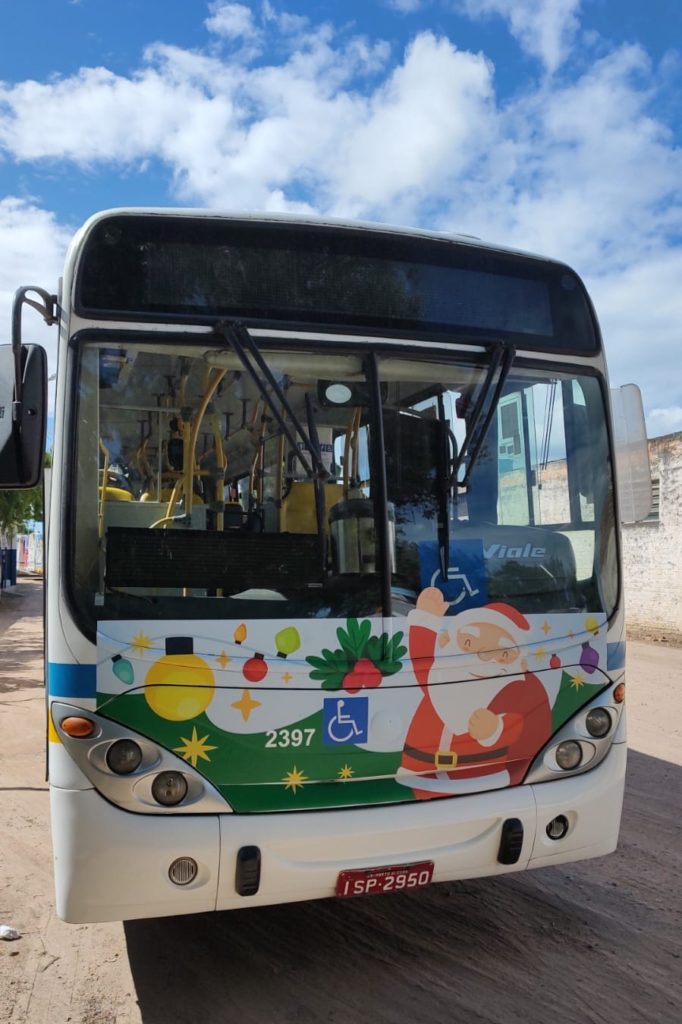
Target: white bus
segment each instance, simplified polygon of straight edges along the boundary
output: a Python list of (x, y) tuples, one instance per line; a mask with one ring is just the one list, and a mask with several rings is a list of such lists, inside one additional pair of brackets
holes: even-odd
[[(69, 922), (119, 920), (410, 889), (433, 882), (504, 873), (602, 855), (616, 848), (625, 772), (624, 645), (614, 435), (601, 338), (592, 306), (580, 278), (564, 264), (462, 238), (379, 226), (170, 210), (122, 209), (91, 217), (70, 246), (59, 296), (25, 288), (16, 293), (12, 345), (4, 349), (0, 478), (4, 486), (33, 483), (39, 471), (45, 369), (40, 349), (21, 345), (21, 309), (29, 301), (60, 328), (47, 566), (47, 675), (51, 809), (58, 914)], [(641, 406), (631, 388), (619, 398), (627, 462), (621, 506), (632, 520), (647, 513)]]

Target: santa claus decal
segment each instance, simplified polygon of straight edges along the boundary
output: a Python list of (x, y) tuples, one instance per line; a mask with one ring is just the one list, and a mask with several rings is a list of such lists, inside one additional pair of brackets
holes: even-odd
[(547, 692), (521, 653), (530, 625), (524, 616), (509, 605), (499, 603), (468, 610), (444, 619), (449, 607), (441, 591), (431, 586), (420, 594), (415, 609), (408, 615), (408, 646), (412, 667), (423, 696), (408, 727), (397, 781), (412, 789), (418, 799), (465, 794), (521, 783), (531, 760), (552, 735), (552, 716)]

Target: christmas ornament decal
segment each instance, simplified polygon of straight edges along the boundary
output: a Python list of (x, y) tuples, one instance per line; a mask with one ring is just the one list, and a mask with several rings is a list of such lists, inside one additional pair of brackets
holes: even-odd
[(285, 658), (294, 653), (301, 647), (301, 639), (298, 630), (292, 626), (288, 626), (278, 632), (275, 636), (275, 641), (278, 657)]
[(192, 637), (167, 637), (165, 644), (165, 655), (151, 666), (145, 679), (144, 695), (149, 706), (159, 717), (172, 721), (185, 721), (196, 717), (206, 710), (214, 695), (215, 679), (212, 671), (204, 659), (194, 654)]
[(588, 674), (593, 674), (599, 663), (599, 653), (591, 646), (589, 642), (582, 643), (582, 651), (579, 664), (582, 669)]
[(253, 683), (261, 682), (265, 678), (268, 673), (268, 666), (264, 659), (264, 655), (256, 652), (254, 656), (246, 661), (242, 669), (243, 675), (248, 682)]
[(115, 676), (126, 685), (130, 685), (134, 683), (134, 671), (131, 662), (127, 659), (117, 654), (111, 659), (112, 663), (112, 669)]

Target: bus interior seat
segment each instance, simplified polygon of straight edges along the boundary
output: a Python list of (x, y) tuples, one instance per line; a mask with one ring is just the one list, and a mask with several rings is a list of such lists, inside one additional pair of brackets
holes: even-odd
[[(282, 502), (280, 513), (280, 529), (281, 533), (300, 534), (317, 534), (317, 522), (315, 500), (315, 484), (311, 481), (292, 481), (288, 492)], [(341, 484), (333, 483), (324, 483), (324, 488), (326, 515), (327, 520), (330, 511), (343, 497), (343, 488)]]
[(225, 529), (242, 529), (247, 518), (240, 501), (229, 501), (225, 503), (223, 524)]
[[(167, 503), (154, 501), (140, 502), (108, 502), (104, 503), (104, 522), (106, 527), (125, 528), (134, 528), (141, 527), (150, 528), (156, 523), (167, 518)], [(207, 510), (204, 504), (195, 503), (192, 508), (191, 523), (191, 529), (206, 530)], [(175, 508), (174, 516), (178, 517), (175, 522), (169, 522), (165, 524), (165, 529), (186, 528), (186, 521), (181, 522), (182, 508)]]

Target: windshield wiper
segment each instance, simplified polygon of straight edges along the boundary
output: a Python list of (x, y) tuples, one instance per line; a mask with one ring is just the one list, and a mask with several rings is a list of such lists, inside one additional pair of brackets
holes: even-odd
[[(222, 336), (231, 346), (263, 398), (307, 475), (313, 482), (321, 575), (324, 579), (327, 566), (326, 513), (325, 491), (323, 483), (330, 475), (323, 463), (310, 395), (306, 393), (305, 398), (308, 432), (303, 426), (296, 415), (283, 390), (265, 361), (245, 324), (239, 321), (231, 322), (224, 321), (215, 325), (214, 332)], [(305, 450), (311, 455), (312, 467), (304, 454)], [(302, 443), (302, 449), (297, 443), (296, 434)]]
[[(515, 357), (516, 349), (500, 341), (493, 343), (491, 358), (487, 373), (469, 420), (466, 436), (453, 467), (451, 479), (452, 485), (466, 492), (469, 486), (471, 476), (498, 405), (501, 394)], [(466, 461), (466, 468), (462, 481), (458, 480), (460, 470)]]
[[(245, 324), (239, 321), (230, 322), (224, 321), (215, 325), (214, 332), (224, 338), (231, 346), (245, 369), (258, 389), (309, 478), (323, 480), (329, 477), (329, 473), (323, 464), (318, 441), (313, 431), (306, 431), (294, 412), (283, 391), (261, 354)], [(296, 433), (304, 446), (304, 450), (311, 454), (314, 470), (296, 442)], [(290, 428), (290, 424), (294, 429), (294, 433)]]
[[(437, 478), (440, 482), (439, 493), (439, 506), (437, 527), (441, 566), (441, 573), (446, 584), (448, 577), (450, 536), (449, 521), (453, 484), (452, 476), (449, 471), (450, 461), (449, 453), (450, 438), (455, 439), (446, 420), (444, 397), (442, 390), (437, 399), (438, 407), (438, 421), (440, 425)], [(457, 449), (453, 447), (453, 457)]]

